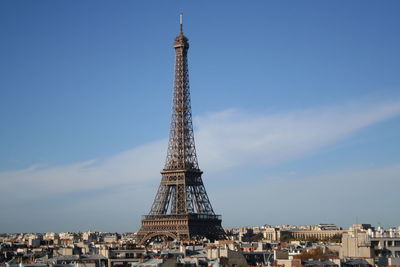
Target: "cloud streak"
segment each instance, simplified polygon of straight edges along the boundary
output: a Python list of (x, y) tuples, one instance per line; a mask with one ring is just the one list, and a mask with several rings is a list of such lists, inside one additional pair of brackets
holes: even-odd
[[(206, 114), (195, 118), (195, 135), (201, 168), (209, 175), (222, 173), (239, 167), (266, 166), (283, 163), (310, 153), (315, 153), (325, 147), (332, 145), (364, 128), (400, 114), (400, 100), (377, 104), (366, 103), (362, 104), (351, 103), (325, 108), (317, 108), (292, 112), (271, 114), (266, 112), (257, 114), (233, 109), (215, 113)], [(107, 188), (129, 188), (150, 185), (155, 186), (160, 178), (159, 172), (163, 165), (165, 158), (167, 140), (163, 139), (102, 159), (96, 159), (64, 166), (34, 166), (20, 171), (0, 172), (0, 209), (5, 210), (12, 210), (14, 203), (28, 203), (33, 200), (45, 197), (50, 199), (79, 192), (96, 191), (107, 192)], [(148, 194), (155, 190), (135, 190), (135, 200), (141, 199), (141, 194)]]
[(389, 103), (372, 105), (364, 104), (353, 104), (349, 103), (345, 105), (279, 114), (251, 114), (236, 110), (231, 110), (207, 115), (197, 119), (198, 130), (195, 135), (199, 141), (199, 156), (202, 164), (206, 166), (208, 170), (216, 171), (252, 163), (256, 164), (271, 165), (307, 154), (343, 139), (361, 129), (400, 114), (400, 102)]

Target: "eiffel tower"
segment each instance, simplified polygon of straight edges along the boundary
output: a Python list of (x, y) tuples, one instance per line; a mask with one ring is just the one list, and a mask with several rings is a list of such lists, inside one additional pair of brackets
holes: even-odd
[(225, 239), (225, 233), (221, 225), (221, 216), (215, 214), (207, 194), (201, 177), (202, 172), (199, 168), (196, 154), (192, 122), (189, 85), (187, 55), (189, 47), (188, 38), (183, 34), (182, 13), (180, 19), (180, 32), (173, 43), (176, 55), (173, 107), (169, 143), (165, 167), (161, 172), (162, 178), (155, 198), (148, 215), (143, 215), (141, 228), (137, 235), (139, 243), (143, 245), (155, 239), (174, 240), (190, 240), (204, 238), (212, 240)]

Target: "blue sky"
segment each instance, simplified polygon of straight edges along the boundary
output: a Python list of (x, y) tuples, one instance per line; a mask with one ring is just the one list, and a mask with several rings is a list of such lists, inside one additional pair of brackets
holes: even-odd
[(190, 40), (189, 66), (196, 144), (204, 181), (215, 210), (223, 215), (223, 226), (274, 224), (314, 224), (329, 222), (347, 226), (357, 221), (388, 226), (400, 225), (400, 216), (397, 211), (400, 161), (400, 70), (399, 1), (210, 1), (0, 1), (0, 8), (0, 176), (0, 232), (88, 230), (133, 231), (138, 229), (141, 215), (147, 213), (159, 182), (166, 152), (172, 96), (174, 52), (171, 44), (179, 29), (179, 13), (184, 12), (184, 31)]

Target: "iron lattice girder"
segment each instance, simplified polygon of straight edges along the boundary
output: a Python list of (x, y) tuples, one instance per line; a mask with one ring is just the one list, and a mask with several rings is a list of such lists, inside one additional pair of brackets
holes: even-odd
[(197, 212), (199, 213), (214, 214), (212, 207), (205, 190), (201, 176), (202, 172), (199, 170), (165, 170), (161, 172), (162, 174), (162, 178), (159, 189), (151, 209), (150, 214), (166, 214), (169, 209), (171, 214), (183, 214)]
[(199, 237), (213, 239), (225, 239), (225, 233), (221, 225), (221, 219), (219, 215), (215, 215), (207, 194), (201, 176), (203, 172), (199, 169), (195, 147), (192, 121), (188, 71), (187, 54), (189, 46), (188, 40), (181, 32), (175, 39), (174, 46), (176, 54), (175, 69), (175, 81), (173, 99), (173, 104), (170, 133), (167, 156), (165, 166), (161, 172), (162, 178), (149, 214), (144, 216), (142, 220), (142, 226), (138, 234), (141, 245), (150, 239), (159, 236), (171, 237), (181, 240)]
[(173, 104), (170, 135), (165, 170), (182, 169), (198, 169), (198, 163), (196, 154), (193, 130), (190, 99), (189, 80), (188, 73), (187, 52), (189, 47), (188, 40), (182, 33), (176, 37), (174, 45), (176, 54), (175, 69), (175, 80)]

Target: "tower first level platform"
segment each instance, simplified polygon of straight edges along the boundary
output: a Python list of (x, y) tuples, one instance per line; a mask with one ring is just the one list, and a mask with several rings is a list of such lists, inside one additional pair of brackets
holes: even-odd
[(140, 242), (138, 243), (143, 244), (157, 238), (168, 238), (174, 240), (194, 240), (200, 238), (206, 238), (212, 240), (225, 239), (225, 233), (221, 226), (221, 215), (197, 214), (193, 214), (177, 215), (169, 214), (167, 215), (145, 215), (142, 219), (142, 227), (138, 235)]

